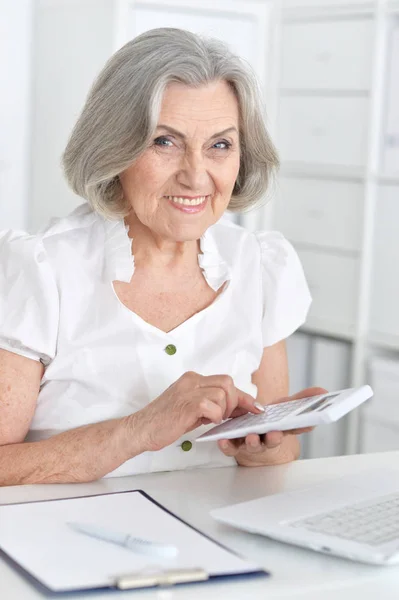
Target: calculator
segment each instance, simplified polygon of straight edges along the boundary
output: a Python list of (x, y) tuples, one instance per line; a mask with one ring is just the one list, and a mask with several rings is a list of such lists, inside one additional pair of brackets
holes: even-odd
[(199, 442), (212, 441), (222, 439), (231, 439), (243, 437), (251, 433), (262, 434), (272, 431), (282, 431), (330, 423), (336, 421), (373, 396), (373, 392), (369, 384), (356, 388), (352, 388), (274, 404), (265, 405), (265, 411), (259, 414), (248, 413), (238, 417), (229, 419), (207, 431), (195, 440)]

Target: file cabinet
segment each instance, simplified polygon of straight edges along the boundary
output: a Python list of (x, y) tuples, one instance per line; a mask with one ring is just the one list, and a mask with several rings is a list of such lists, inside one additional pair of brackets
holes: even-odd
[[(277, 115), (277, 139), (282, 161), (282, 174), (274, 216), (276, 229), (280, 229), (294, 244), (302, 261), (313, 297), (313, 301), (304, 330), (311, 336), (310, 373), (317, 369), (317, 364), (328, 351), (318, 343), (320, 334), (339, 344), (347, 339), (348, 385), (359, 385), (370, 381), (371, 375), (367, 370), (369, 359), (382, 349), (399, 358), (399, 140), (399, 2), (378, 0), (367, 2), (324, 0), (283, 0), (283, 13), (279, 107)], [(360, 439), (365, 450), (399, 447), (393, 424), (396, 405), (383, 406), (389, 391), (382, 389), (374, 368), (373, 378), (378, 388), (375, 401), (360, 419), (361, 410), (348, 417), (343, 452), (358, 452)], [(320, 456), (321, 446), (309, 444), (307, 451), (309, 456)], [(330, 354), (331, 369), (340, 363), (339, 356)], [(385, 412), (393, 418), (384, 421), (381, 417)], [(399, 390), (391, 377), (390, 382), (399, 395)], [(328, 381), (328, 370), (323, 376)]]
[(281, 71), (277, 131), (277, 143), (281, 154), (283, 173), (274, 215), (276, 229), (281, 229), (294, 244), (302, 261), (312, 295), (313, 301), (305, 327), (307, 331), (353, 340), (356, 334), (364, 219), (365, 174), (368, 160), (368, 120), (370, 108), (371, 65), (374, 26), (371, 15), (352, 15), (346, 18), (311, 16), (305, 19), (305, 12), (299, 12), (296, 16), (282, 25)]

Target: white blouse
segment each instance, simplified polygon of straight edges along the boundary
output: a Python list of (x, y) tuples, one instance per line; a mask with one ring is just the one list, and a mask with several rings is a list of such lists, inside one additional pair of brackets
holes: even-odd
[[(257, 390), (250, 377), (259, 366), (263, 349), (289, 336), (304, 322), (311, 301), (301, 264), (291, 245), (277, 232), (252, 233), (224, 219), (209, 228), (200, 241), (199, 264), (209, 285), (216, 291), (226, 282), (224, 290), (213, 303), (168, 333), (146, 322), (120, 302), (114, 290), (113, 281), (129, 282), (134, 272), (134, 258), (131, 253), (131, 243), (123, 221), (108, 221), (83, 204), (68, 216), (54, 221), (41, 233), (33, 236), (20, 232), (9, 231), (0, 233), (0, 348), (43, 362), (45, 368), (36, 409), (26, 441), (44, 439), (66, 430), (83, 425), (125, 416), (141, 409), (158, 396), (185, 372), (194, 371), (203, 375), (230, 374), (238, 387), (256, 397)], [(205, 426), (188, 433), (168, 447), (156, 452), (146, 452), (126, 462), (109, 475), (113, 476), (197, 467), (211, 467), (235, 464), (234, 459), (224, 456), (215, 442), (182, 446), (183, 441), (192, 441), (210, 426)], [(173, 355), (165, 350), (172, 345), (177, 349)]]

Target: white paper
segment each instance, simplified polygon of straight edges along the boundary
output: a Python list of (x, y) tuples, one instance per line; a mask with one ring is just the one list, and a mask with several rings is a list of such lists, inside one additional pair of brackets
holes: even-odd
[[(203, 568), (211, 575), (243, 573), (257, 571), (259, 567), (232, 554), (178, 520), (138, 492), (126, 492), (91, 497), (0, 506), (0, 548), (34, 577), (53, 591), (68, 591), (101, 587), (113, 585), (117, 576), (126, 575), (148, 568), (172, 569), (181, 568)], [(178, 557), (171, 559), (152, 559), (111, 543), (93, 538), (74, 531), (66, 524), (70, 521), (88, 523), (135, 536), (177, 546), (179, 550)]]

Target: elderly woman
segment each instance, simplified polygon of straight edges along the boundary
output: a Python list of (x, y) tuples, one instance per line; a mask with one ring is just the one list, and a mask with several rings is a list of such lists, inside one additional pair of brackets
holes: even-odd
[[(284, 341), (304, 320), (311, 300), (301, 266), (293, 249), (279, 233), (263, 232), (255, 235), (222, 218), (226, 210), (238, 211), (253, 206), (263, 197), (278, 160), (264, 125), (255, 83), (247, 67), (222, 44), (176, 29), (157, 29), (135, 38), (111, 57), (92, 88), (66, 148), (63, 163), (69, 185), (87, 201), (68, 216), (55, 221), (38, 236), (6, 231), (0, 238), (0, 482), (4, 485), (53, 482), (84, 482), (110, 475), (123, 475), (164, 470), (232, 465), (271, 465), (292, 460), (299, 455), (295, 432), (272, 432), (261, 439), (252, 433), (246, 439), (195, 444), (195, 438), (208, 428), (233, 415), (259, 411), (255, 403), (270, 403), (287, 396), (287, 365)], [(315, 388), (301, 395), (320, 392)]]

